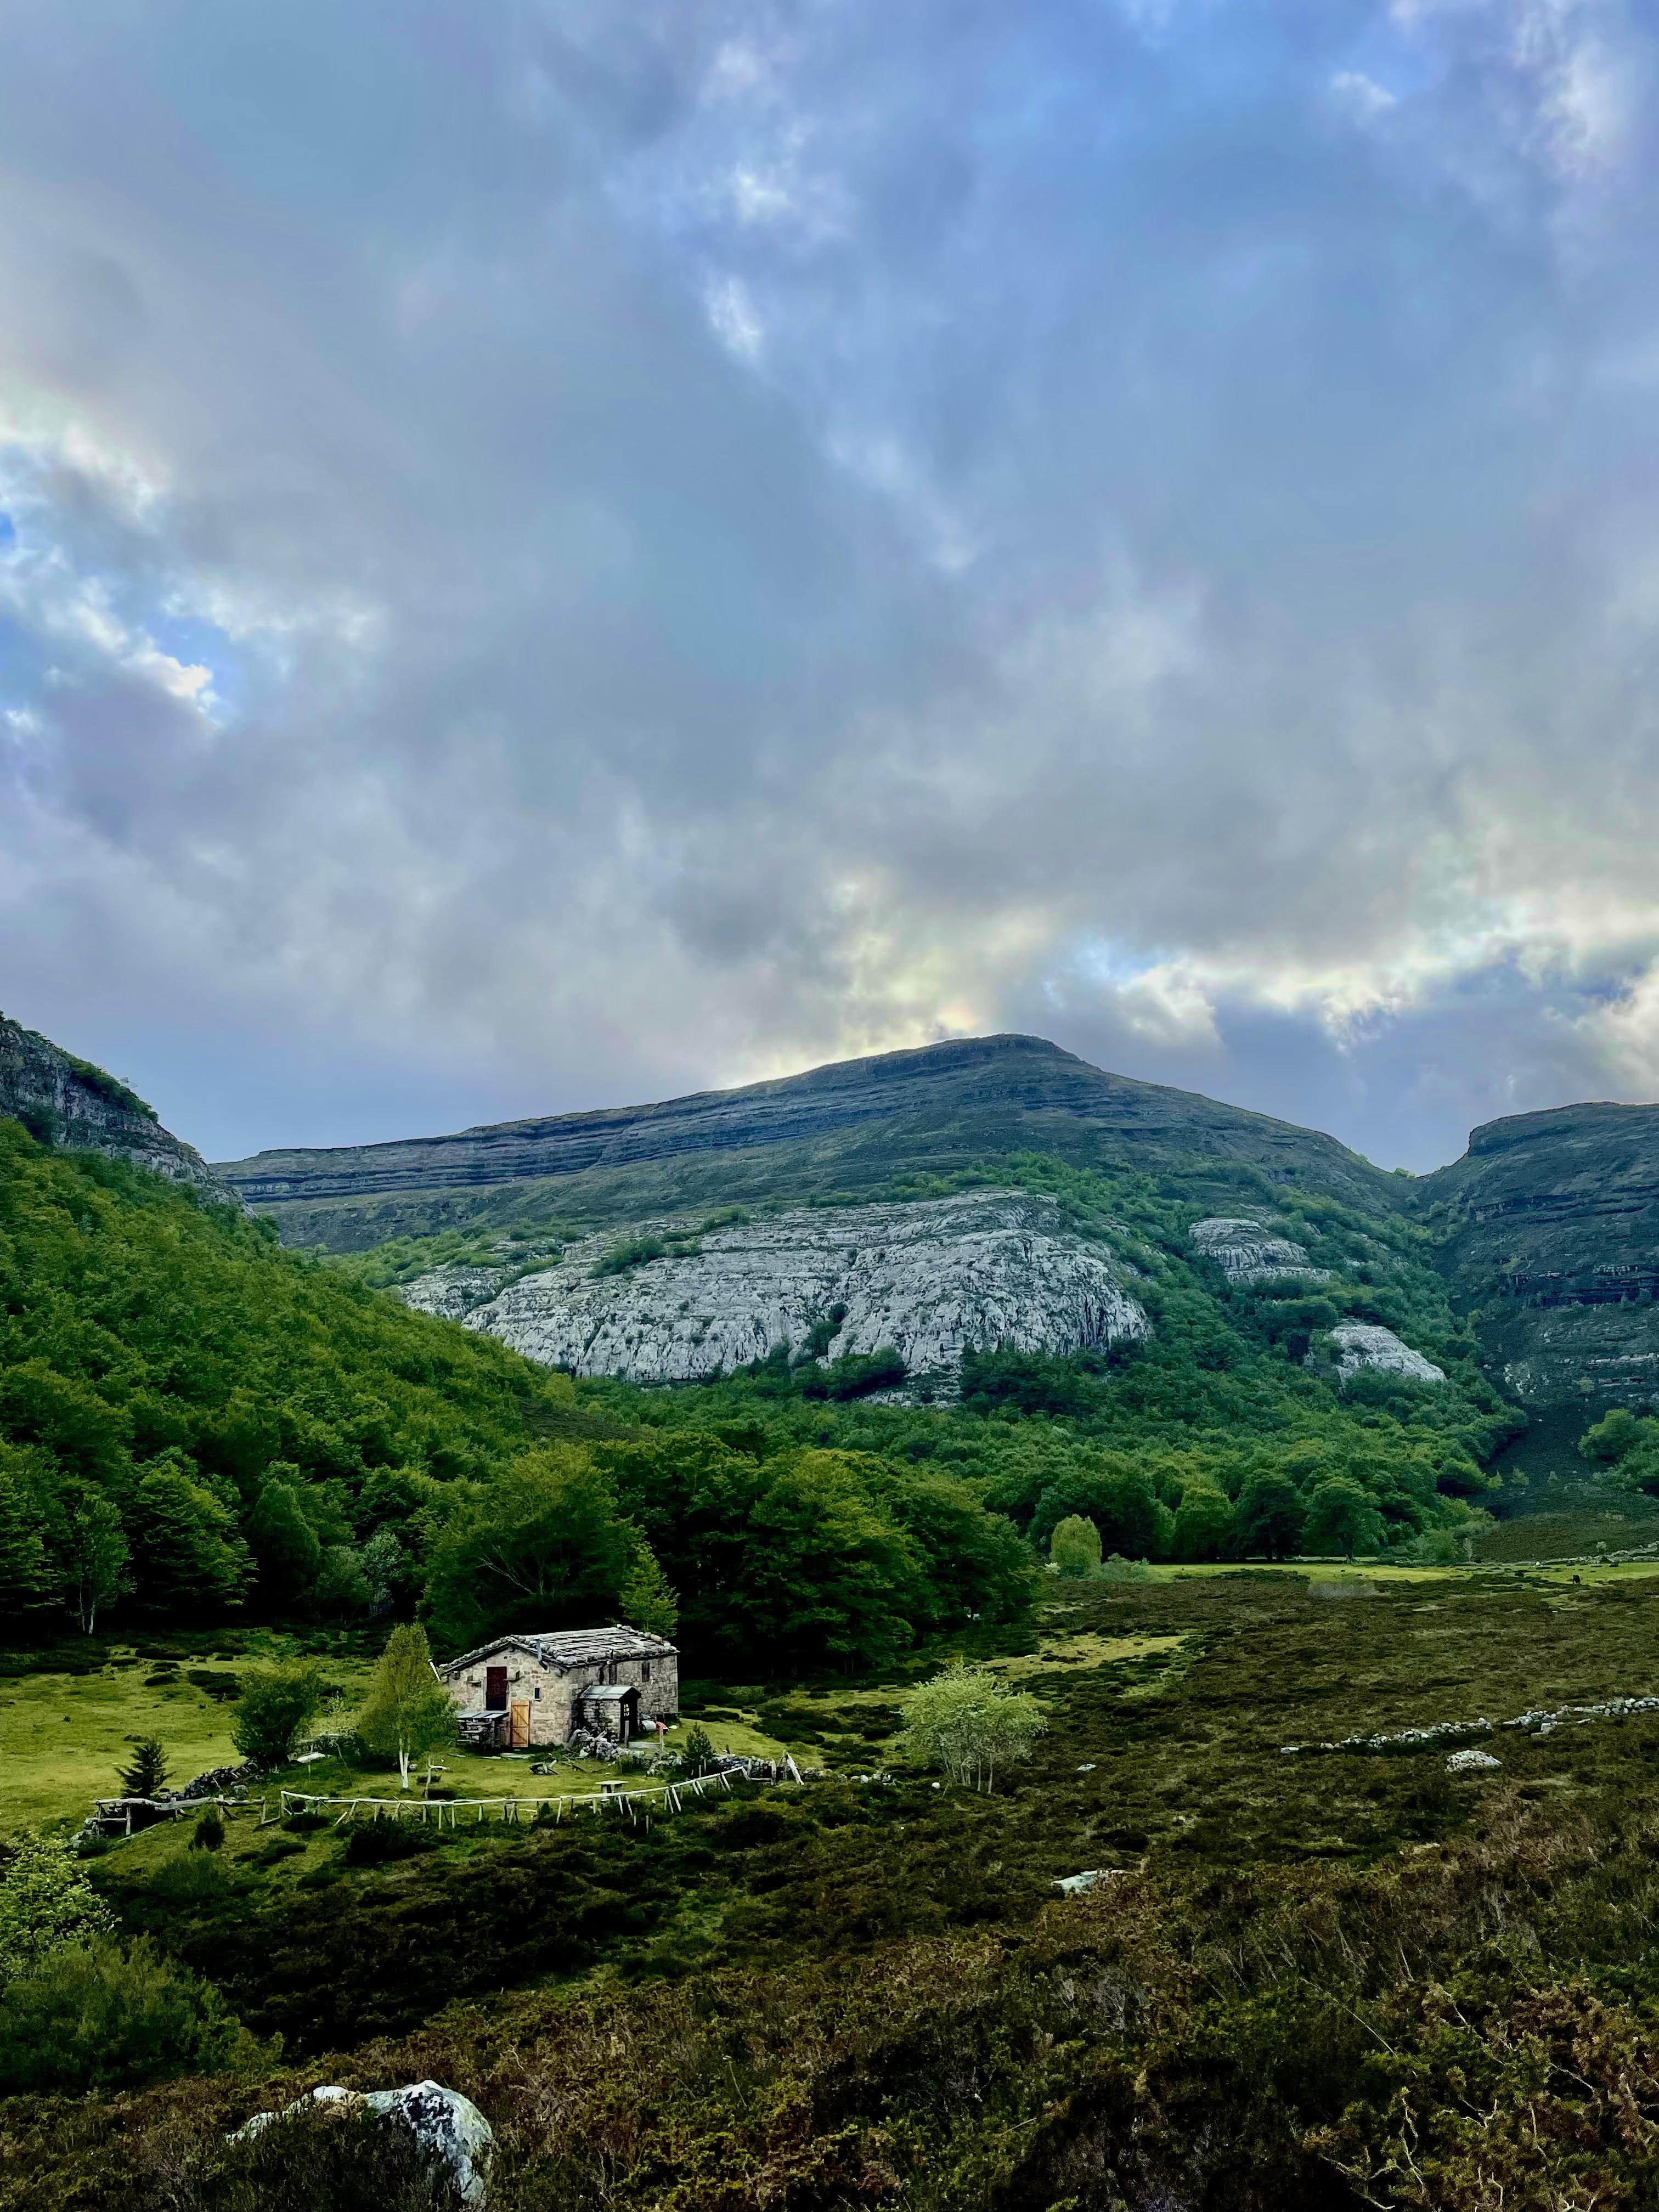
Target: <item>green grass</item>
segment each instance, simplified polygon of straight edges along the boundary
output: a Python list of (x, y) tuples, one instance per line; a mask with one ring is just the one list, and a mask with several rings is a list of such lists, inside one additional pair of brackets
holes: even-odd
[[(234, 1763), (239, 1759), (229, 1734), (231, 1709), (182, 1679), (172, 1686), (149, 1688), (143, 1683), (152, 1667), (142, 1662), (85, 1676), (47, 1674), (8, 1678), (0, 1682), (0, 1832), (79, 1820), (90, 1811), (94, 1797), (119, 1795), (118, 1769), (129, 1759), (135, 1738), (155, 1735), (166, 1747), (174, 1787), (212, 1766)], [(192, 1661), (189, 1664), (230, 1675), (238, 1665)]]
[[(286, 1656), (288, 1638), (254, 1636), (248, 1656), (218, 1663), (204, 1655), (182, 1662), (177, 1684), (148, 1688), (155, 1662), (109, 1664), (90, 1675), (40, 1673), (0, 1678), (0, 1833), (44, 1825), (78, 1826), (97, 1797), (119, 1795), (118, 1772), (140, 1735), (159, 1737), (168, 1756), (170, 1786), (178, 1787), (209, 1768), (238, 1761), (230, 1731), (234, 1708), (184, 1680), (184, 1666), (231, 1677), (261, 1660)], [(532, 1776), (530, 1758), (457, 1751), (446, 1754), (439, 1785), (459, 1797), (515, 1796), (526, 1800), (592, 1792), (611, 1770), (592, 1760), (561, 1759), (556, 1776)], [(270, 1786), (344, 1796), (398, 1796), (396, 1771), (363, 1771), (331, 1759), (285, 1770)], [(710, 1720), (703, 1723), (716, 1749), (778, 1757), (786, 1746), (746, 1721)], [(346, 1725), (367, 1689), (373, 1663), (364, 1659), (322, 1660), (325, 1680), (342, 1692), (341, 1724)], [(684, 1741), (684, 1728), (667, 1737), (670, 1750)]]

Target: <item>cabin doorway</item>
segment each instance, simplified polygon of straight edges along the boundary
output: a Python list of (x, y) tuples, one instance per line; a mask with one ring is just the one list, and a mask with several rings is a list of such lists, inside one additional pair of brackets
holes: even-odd
[(507, 1668), (504, 1666), (490, 1666), (486, 1668), (485, 1710), (491, 1711), (505, 1711), (507, 1707)]
[(509, 1748), (524, 1749), (530, 1747), (530, 1702), (514, 1700), (509, 1707)]
[(580, 1694), (576, 1709), (580, 1724), (611, 1737), (617, 1743), (625, 1743), (638, 1732), (640, 1698), (636, 1686), (589, 1685)]

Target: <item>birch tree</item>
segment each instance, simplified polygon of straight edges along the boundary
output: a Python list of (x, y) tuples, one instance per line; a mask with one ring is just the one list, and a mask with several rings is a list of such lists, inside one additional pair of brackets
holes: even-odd
[(72, 1480), (64, 1485), (58, 1502), (61, 1528), (61, 1565), (65, 1585), (83, 1633), (92, 1634), (100, 1608), (131, 1587), (128, 1571), (130, 1554), (118, 1509), (94, 1484)]
[(997, 1768), (1027, 1758), (1048, 1724), (1037, 1698), (1015, 1691), (984, 1668), (958, 1663), (911, 1690), (900, 1702), (905, 1728), (896, 1741), (902, 1753), (918, 1763), (942, 1766), (954, 1783), (990, 1791)]
[(402, 1790), (408, 1790), (412, 1763), (428, 1759), (456, 1740), (455, 1711), (449, 1693), (434, 1673), (426, 1632), (418, 1623), (394, 1627), (380, 1659), (357, 1726), (359, 1734), (371, 1750), (398, 1759)]

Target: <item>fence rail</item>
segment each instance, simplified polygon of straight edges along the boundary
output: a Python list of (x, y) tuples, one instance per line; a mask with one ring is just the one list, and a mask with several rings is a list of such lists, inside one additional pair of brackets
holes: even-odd
[(191, 1798), (178, 1797), (151, 1798), (131, 1797), (94, 1800), (91, 1820), (106, 1833), (119, 1826), (128, 1837), (134, 1833), (134, 1815), (141, 1815), (141, 1827), (216, 1808), (228, 1817), (249, 1809), (246, 1798), (234, 1799), (221, 1794)]
[[(459, 1815), (471, 1813), (477, 1826), (493, 1813), (507, 1824), (521, 1824), (550, 1808), (554, 1821), (562, 1821), (566, 1812), (586, 1808), (600, 1814), (612, 1808), (633, 1819), (657, 1806), (669, 1812), (679, 1812), (684, 1798), (699, 1796), (714, 1787), (730, 1792), (732, 1773), (723, 1769), (660, 1784), (631, 1789), (612, 1783), (604, 1783), (597, 1792), (557, 1796), (509, 1796), (457, 1799), (341, 1797), (283, 1789), (280, 1793), (282, 1817), (298, 1813), (337, 1810), (337, 1828), (365, 1814), (453, 1829), (460, 1825)], [(793, 1759), (774, 1763), (781, 1778), (802, 1786), (804, 1778)]]

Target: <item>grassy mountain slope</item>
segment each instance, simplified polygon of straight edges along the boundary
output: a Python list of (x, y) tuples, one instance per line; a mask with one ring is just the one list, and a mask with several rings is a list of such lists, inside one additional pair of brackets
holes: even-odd
[(176, 1614), (236, 1601), (252, 1577), (246, 1531), (262, 1489), (277, 1468), (304, 1502), (314, 1545), (349, 1545), (412, 1510), (411, 1479), (487, 1478), (534, 1440), (528, 1423), (565, 1405), (570, 1388), (500, 1346), (427, 1319), (278, 1247), (270, 1230), (124, 1161), (47, 1151), (14, 1121), (0, 1122), (0, 1591), (17, 1615), (62, 1603), (75, 1542), (68, 1502), (95, 1492), (119, 1512), (137, 1606)]

